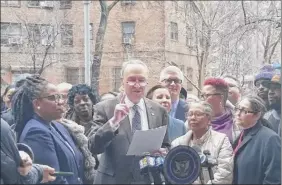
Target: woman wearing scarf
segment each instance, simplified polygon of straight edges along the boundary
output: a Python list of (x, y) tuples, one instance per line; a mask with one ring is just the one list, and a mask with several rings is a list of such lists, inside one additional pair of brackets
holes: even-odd
[(233, 118), (233, 114), (232, 109), (228, 106), (226, 106), (226, 104), (228, 96), (228, 85), (223, 79), (217, 78), (209, 78), (205, 80), (204, 85), (202, 92), (202, 98), (211, 105), (214, 113), (214, 115), (211, 121), (211, 125), (213, 129), (214, 130), (223, 133), (227, 135), (231, 143), (237, 138), (241, 131), (238, 126), (234, 123)]
[(96, 125), (93, 121), (93, 107), (97, 102), (96, 96), (94, 94), (91, 88), (85, 84), (80, 84), (72, 86), (68, 93), (68, 105), (70, 109), (66, 114), (66, 119), (61, 120), (61, 122), (70, 133), (71, 134), (80, 150), (85, 157), (85, 169), (86, 169), (84, 174), (86, 179), (89, 179), (88, 183), (92, 184), (95, 175), (95, 171), (98, 167), (99, 163), (97, 156), (92, 156), (92, 155), (88, 148), (88, 136), (92, 135), (92, 133), (96, 131), (98, 127)]

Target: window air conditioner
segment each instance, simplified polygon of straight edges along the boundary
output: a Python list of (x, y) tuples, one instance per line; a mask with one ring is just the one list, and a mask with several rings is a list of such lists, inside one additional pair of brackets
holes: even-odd
[(123, 44), (127, 44), (131, 45), (132, 43), (131, 42), (131, 38), (126, 37), (124, 38), (123, 39)]
[(54, 6), (53, 1), (44, 1), (40, 2), (40, 4), (41, 7), (49, 8), (53, 8)]
[(18, 45), (22, 44), (22, 41), (20, 37), (10, 37), (8, 41), (10, 45)]

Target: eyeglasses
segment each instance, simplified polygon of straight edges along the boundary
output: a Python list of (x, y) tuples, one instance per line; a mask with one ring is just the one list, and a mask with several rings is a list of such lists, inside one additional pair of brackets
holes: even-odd
[(171, 85), (173, 81), (174, 83), (175, 84), (181, 84), (182, 82), (182, 80), (178, 79), (165, 79), (161, 82), (165, 82), (166, 85)]
[(201, 97), (204, 99), (206, 99), (210, 97), (210, 96), (223, 95), (220, 93), (214, 93), (212, 94), (201, 94)]
[(252, 113), (253, 114), (258, 112), (253, 111), (249, 111), (244, 109), (244, 108), (235, 107), (235, 112), (244, 113), (245, 114)]
[(57, 103), (60, 102), (58, 101), (63, 99), (63, 95), (61, 94), (54, 94), (52, 95), (47, 96), (43, 97), (40, 97), (41, 99), (45, 98), (49, 100), (49, 101), (53, 101)]
[(186, 115), (186, 117), (192, 117), (194, 115), (196, 117), (201, 117), (207, 115), (206, 113), (198, 112), (188, 112)]
[(127, 81), (126, 83), (130, 86), (135, 86), (133, 85), (138, 84), (142, 87), (145, 87), (148, 83), (145, 81)]
[(268, 88), (269, 84), (269, 81), (265, 80), (259, 80), (257, 81), (256, 81), (255, 85), (256, 87), (260, 87), (262, 85), (264, 87)]

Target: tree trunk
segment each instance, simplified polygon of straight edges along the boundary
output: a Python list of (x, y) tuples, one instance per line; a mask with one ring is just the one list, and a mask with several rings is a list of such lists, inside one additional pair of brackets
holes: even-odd
[(93, 62), (91, 68), (92, 68), (91, 73), (91, 86), (93, 89), (94, 93), (98, 100), (99, 100), (99, 80), (101, 63), (103, 52), (104, 37), (106, 32), (108, 18), (110, 10), (116, 5), (119, 0), (114, 1), (113, 3), (108, 6), (105, 0), (99, 0), (101, 9), (101, 14), (99, 26), (98, 31), (96, 35), (95, 49), (94, 54)]
[(99, 97), (99, 79), (100, 73), (101, 61), (103, 53), (103, 50), (104, 38), (107, 26), (108, 14), (109, 13), (107, 5), (105, 1), (100, 1), (101, 9), (101, 14), (99, 28), (96, 37), (95, 49), (94, 53), (94, 57), (93, 61), (92, 68), (91, 85), (94, 91), (96, 97)]

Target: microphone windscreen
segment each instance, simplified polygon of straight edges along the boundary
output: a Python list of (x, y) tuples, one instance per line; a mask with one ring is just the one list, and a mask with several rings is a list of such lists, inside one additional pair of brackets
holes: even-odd
[(201, 150), (201, 149), (198, 145), (194, 145), (192, 148), (198, 153), (199, 157), (200, 157), (201, 163), (204, 163), (206, 159), (206, 157)]
[(192, 148), (198, 153), (202, 153), (201, 148), (197, 145), (192, 146)]

